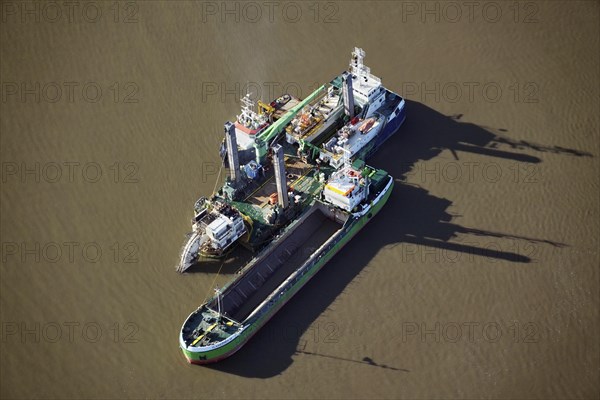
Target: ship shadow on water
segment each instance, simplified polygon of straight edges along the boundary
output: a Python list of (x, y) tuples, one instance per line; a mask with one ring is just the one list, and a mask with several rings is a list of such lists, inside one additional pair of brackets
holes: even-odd
[(397, 365), (383, 365), (365, 354), (355, 359), (343, 355), (308, 351), (301, 337), (311, 329), (311, 325), (328, 309), (351, 282), (384, 246), (410, 244), (430, 247), (526, 264), (534, 261), (534, 255), (488, 248), (484, 249), (456, 239), (458, 235), (473, 235), (490, 238), (509, 239), (546, 246), (561, 247), (565, 244), (542, 239), (525, 237), (512, 233), (493, 232), (462, 226), (452, 222), (453, 216), (447, 210), (454, 202), (433, 195), (423, 188), (405, 182), (417, 162), (431, 160), (448, 149), (458, 161), (458, 153), (470, 152), (490, 157), (534, 165), (542, 162), (541, 156), (546, 152), (578, 157), (592, 157), (590, 153), (554, 146), (541, 145), (509, 138), (504, 129), (489, 129), (460, 121), (461, 115), (448, 117), (420, 103), (407, 101), (407, 120), (397, 133), (369, 160), (368, 164), (384, 169), (396, 178), (396, 185), (387, 203), (382, 210), (350, 243), (360, 242), (360, 246), (347, 245), (257, 333), (239, 352), (209, 368), (246, 377), (267, 378), (280, 374), (290, 366), (295, 358), (312, 357), (344, 363), (350, 362), (363, 364), (365, 368), (378, 368), (405, 373), (411, 372), (399, 359)]

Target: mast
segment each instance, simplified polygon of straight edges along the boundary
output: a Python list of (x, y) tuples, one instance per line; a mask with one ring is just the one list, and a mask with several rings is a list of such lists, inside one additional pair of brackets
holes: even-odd
[(234, 124), (229, 121), (227, 121), (224, 126), (226, 143), (227, 153), (229, 163), (230, 173), (230, 177), (233, 184), (237, 184), (240, 179), (240, 168), (237, 145), (237, 142)]
[(364, 80), (369, 77), (370, 73), (370, 69), (364, 65), (363, 60), (365, 56), (365, 53), (363, 49), (357, 47), (356, 46), (352, 52), (352, 56), (350, 64), (350, 73), (355, 75), (360, 86), (362, 86)]
[(218, 287), (214, 289), (217, 296), (217, 305), (218, 321), (220, 321), (221, 317), (221, 291)]
[(344, 72), (342, 76), (342, 86), (344, 106), (346, 115), (351, 119), (355, 116), (354, 109), (354, 99), (352, 83), (352, 76), (350, 73)]
[(276, 184), (278, 195), (278, 203), (281, 208), (284, 209), (289, 205), (285, 167), (285, 159), (283, 147), (279, 144), (273, 146), (273, 162)]
[(370, 80), (378, 84), (382, 81), (378, 78), (371, 74), (370, 68), (364, 65), (364, 58), (366, 54), (362, 48), (355, 47), (352, 52), (350, 64), (350, 68), (349, 72), (357, 77), (356, 81), (360, 87), (364, 86), (366, 82)]
[(350, 167), (351, 166), (350, 159), (351, 152), (348, 148), (348, 143), (345, 143), (343, 149), (343, 154), (342, 158), (344, 167), (346, 169)]
[(246, 115), (254, 114), (254, 109), (253, 111), (254, 103), (250, 96), (249, 90), (248, 90), (245, 96), (239, 100), (243, 103), (242, 109), (242, 113)]

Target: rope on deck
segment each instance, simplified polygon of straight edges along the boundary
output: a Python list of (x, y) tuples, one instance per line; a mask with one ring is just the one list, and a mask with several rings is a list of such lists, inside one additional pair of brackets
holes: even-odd
[(219, 184), (221, 172), (223, 168), (224, 162), (222, 162), (220, 166), (219, 170), (215, 184), (215, 185), (212, 192), (212, 196), (214, 196), (218, 185)]
[(208, 289), (207, 293), (202, 303), (206, 303), (206, 302), (209, 298), (211, 288), (213, 288), (217, 279), (226, 260), (226, 258), (224, 258), (211, 284)]

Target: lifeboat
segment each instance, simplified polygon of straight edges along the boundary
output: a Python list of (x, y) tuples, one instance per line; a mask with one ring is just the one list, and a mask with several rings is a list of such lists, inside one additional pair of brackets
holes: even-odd
[(359, 130), (360, 132), (365, 133), (369, 131), (372, 127), (375, 121), (375, 119), (374, 118), (370, 118), (366, 120), (360, 125)]

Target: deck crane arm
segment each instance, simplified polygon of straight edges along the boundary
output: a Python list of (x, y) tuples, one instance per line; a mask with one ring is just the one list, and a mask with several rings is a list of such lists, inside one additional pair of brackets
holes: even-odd
[(259, 114), (261, 114), (265, 113), (269, 115), (273, 114), (275, 111), (275, 107), (274, 107), (269, 104), (263, 103), (263, 102), (259, 100), (257, 103)]

